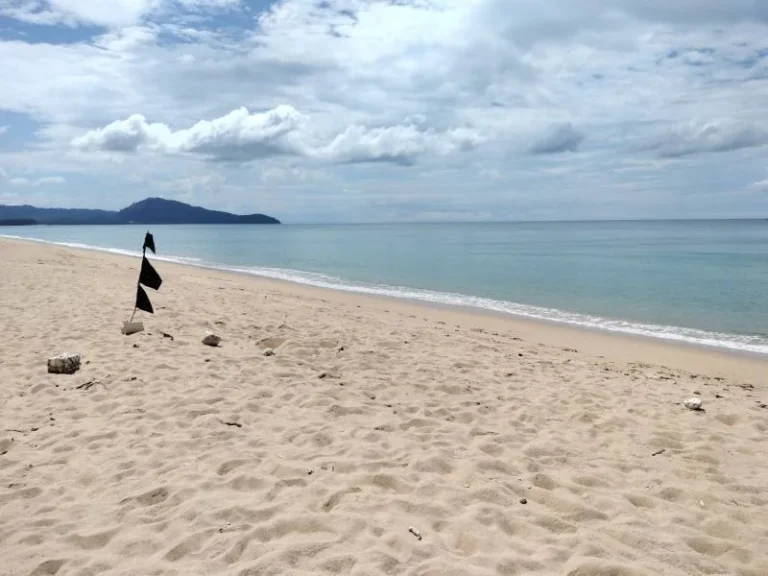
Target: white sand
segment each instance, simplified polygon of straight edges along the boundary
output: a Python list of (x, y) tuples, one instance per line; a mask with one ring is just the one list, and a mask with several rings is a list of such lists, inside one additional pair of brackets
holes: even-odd
[[(134, 259), (0, 240), (0, 575), (58, 574), (407, 575), (618, 575), (768, 574), (768, 417), (765, 361), (658, 343), (336, 293), (154, 262), (166, 282), (159, 293), (148, 291), (158, 314), (142, 317), (148, 332), (125, 338), (118, 330), (130, 311), (139, 263)], [(74, 376), (46, 374), (46, 358), (64, 352), (83, 353), (84, 367)], [(199, 341), (209, 327), (225, 337), (221, 349), (205, 348)], [(681, 404), (698, 391), (707, 412), (692, 413)]]

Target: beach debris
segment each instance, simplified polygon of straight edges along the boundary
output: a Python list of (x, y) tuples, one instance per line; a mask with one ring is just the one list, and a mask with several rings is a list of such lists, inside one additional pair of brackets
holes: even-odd
[(216, 347), (220, 344), (222, 340), (221, 336), (211, 331), (206, 331), (206, 332), (202, 340), (202, 343), (207, 346)]
[(526, 498), (521, 498), (519, 502), (523, 505), (526, 505), (528, 502)]
[(48, 359), (47, 363), (48, 373), (73, 374), (80, 369), (81, 361), (81, 356), (78, 354), (70, 354), (66, 353)]
[(162, 332), (162, 337), (170, 339), (172, 341), (174, 341), (174, 336), (168, 333)]
[(77, 390), (88, 390), (94, 386), (102, 383), (96, 380), (90, 380), (76, 387)]
[(144, 331), (144, 326), (142, 322), (137, 322), (125, 321), (121, 330), (124, 335), (131, 335), (140, 332)]
[(310, 475), (314, 474), (314, 469), (310, 468), (308, 469), (307, 470), (307, 474)]
[(660, 449), (653, 453), (652, 452), (652, 456), (657, 456), (662, 454), (667, 450), (665, 449)]
[(420, 541), (422, 540), (422, 536), (420, 532), (416, 527), (410, 526), (408, 530), (408, 531)]
[(702, 411), (702, 402), (701, 398), (693, 397), (688, 399), (684, 403), (685, 407), (693, 411)]
[(266, 349), (265, 351), (264, 349), (263, 355), (266, 357), (270, 357), (275, 355), (275, 352), (271, 349)]
[(242, 424), (234, 421), (228, 421), (220, 420), (221, 423), (227, 426), (242, 428), (243, 426)]

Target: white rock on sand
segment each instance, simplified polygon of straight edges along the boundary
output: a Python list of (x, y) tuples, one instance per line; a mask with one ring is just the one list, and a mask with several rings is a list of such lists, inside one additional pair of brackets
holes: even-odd
[(73, 374), (80, 369), (81, 361), (81, 356), (78, 354), (62, 354), (57, 356), (49, 358), (47, 362), (47, 368), (49, 373), (66, 374)]
[(693, 397), (688, 399), (684, 403), (685, 407), (690, 410), (697, 411), (702, 410), (703, 403), (701, 399), (697, 397)]

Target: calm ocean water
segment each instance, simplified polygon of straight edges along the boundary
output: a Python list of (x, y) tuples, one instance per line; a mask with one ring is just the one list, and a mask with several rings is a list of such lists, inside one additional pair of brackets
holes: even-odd
[[(698, 221), (351, 225), (214, 226), (152, 226), (160, 257), (334, 288), (470, 306), (555, 321), (768, 354), (768, 221)], [(50, 242), (139, 254), (146, 227), (86, 227), (0, 228), (0, 235), (18, 236)]]

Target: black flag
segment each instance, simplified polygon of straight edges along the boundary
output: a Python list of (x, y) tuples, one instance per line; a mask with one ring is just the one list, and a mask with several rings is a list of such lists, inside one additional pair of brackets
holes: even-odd
[(142, 310), (151, 314), (155, 314), (153, 308), (148, 296), (141, 286), (139, 285), (137, 289), (137, 294), (135, 306), (138, 309)]
[(144, 242), (143, 250), (144, 252), (148, 248), (154, 253), (156, 253), (156, 251), (153, 237), (151, 233), (147, 231)]
[(139, 280), (139, 284), (146, 286), (158, 291), (162, 284), (162, 279), (148, 260), (144, 256), (142, 263)]

